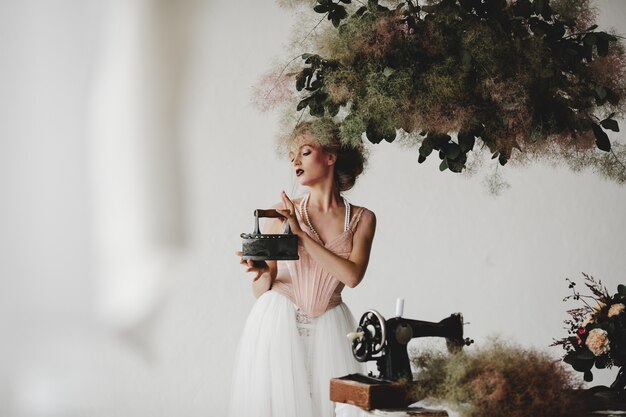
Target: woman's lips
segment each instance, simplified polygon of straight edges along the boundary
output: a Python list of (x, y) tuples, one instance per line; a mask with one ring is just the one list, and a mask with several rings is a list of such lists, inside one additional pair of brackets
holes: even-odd
[(296, 176), (299, 176), (304, 173), (304, 170), (300, 169), (297, 169), (296, 172)]

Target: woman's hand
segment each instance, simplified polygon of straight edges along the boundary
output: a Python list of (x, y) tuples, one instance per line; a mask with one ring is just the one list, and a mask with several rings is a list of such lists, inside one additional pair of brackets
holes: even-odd
[(282, 202), (283, 200), (284, 209), (276, 209), (276, 211), (284, 217), (289, 223), (292, 233), (300, 237), (303, 232), (297, 219), (295, 212), (295, 207), (293, 202), (289, 198), (283, 190), (281, 196)]
[(257, 281), (264, 274), (270, 271), (269, 265), (264, 261), (260, 261), (244, 260), (242, 257), (242, 252), (237, 250), (236, 254), (240, 259), (240, 263), (246, 267), (246, 272), (255, 272), (255, 277), (253, 278), (253, 282)]

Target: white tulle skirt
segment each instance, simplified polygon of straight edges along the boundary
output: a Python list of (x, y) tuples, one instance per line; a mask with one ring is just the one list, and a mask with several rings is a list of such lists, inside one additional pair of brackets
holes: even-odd
[(290, 300), (274, 291), (267, 291), (256, 301), (247, 320), (236, 355), (231, 394), (230, 417), (348, 417), (364, 416), (359, 408), (343, 404), (333, 404), (329, 398), (329, 382), (332, 377), (338, 377), (357, 372), (365, 372), (365, 367), (354, 359), (346, 335), (355, 329), (354, 318), (345, 304), (341, 304), (316, 318), (311, 318), (299, 312)]

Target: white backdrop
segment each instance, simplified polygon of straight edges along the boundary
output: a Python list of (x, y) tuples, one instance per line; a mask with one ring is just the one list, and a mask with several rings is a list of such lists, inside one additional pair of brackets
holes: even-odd
[[(260, 113), (251, 103), (252, 90), (260, 75), (285, 57), (285, 47), (296, 19), (271, 1), (106, 1), (61, 0), (55, 3), (29, 0), (0, 3), (1, 98), (0, 207), (0, 331), (4, 341), (0, 346), (0, 416), (224, 416), (234, 349), (253, 301), (249, 281), (234, 255), (240, 244), (239, 233), (252, 230), (252, 209), (277, 203), (281, 189), (297, 196), (288, 161), (278, 159), (273, 148), (278, 122), (276, 115)], [(379, 218), (370, 267), (362, 284), (343, 295), (356, 317), (371, 307), (392, 315), (396, 296), (404, 296), (406, 317), (435, 321), (460, 310), (469, 323), (465, 332), (479, 344), (494, 333), (528, 347), (547, 348), (553, 339), (564, 336), (566, 277), (579, 280), (583, 271), (603, 280), (611, 291), (626, 278), (626, 189), (587, 172), (575, 174), (566, 169), (537, 165), (521, 169), (508, 166), (501, 170), (510, 187), (497, 197), (490, 195), (480, 175), (469, 177), (439, 172), (434, 158), (418, 166), (417, 151), (386, 143), (371, 147), (370, 167), (347, 198), (374, 211)], [(613, 27), (626, 34), (626, 4), (619, 0), (599, 0), (601, 28)], [(611, 381), (611, 373), (597, 378), (602, 384)]]

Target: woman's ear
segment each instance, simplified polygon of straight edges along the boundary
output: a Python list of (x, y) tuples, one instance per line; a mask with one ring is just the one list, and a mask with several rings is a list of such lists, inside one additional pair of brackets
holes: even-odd
[(333, 165), (336, 163), (337, 159), (337, 154), (335, 153), (328, 153), (328, 166)]

